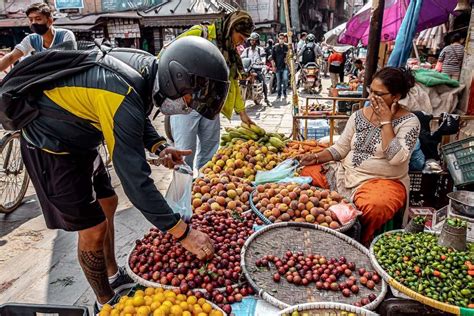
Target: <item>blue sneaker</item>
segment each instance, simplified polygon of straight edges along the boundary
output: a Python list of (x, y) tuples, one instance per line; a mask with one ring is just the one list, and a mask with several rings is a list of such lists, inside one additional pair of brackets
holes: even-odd
[(113, 290), (117, 293), (121, 293), (122, 291), (130, 289), (136, 285), (136, 283), (127, 273), (125, 267), (122, 266), (118, 268), (119, 275), (116, 280), (111, 283), (110, 284)]

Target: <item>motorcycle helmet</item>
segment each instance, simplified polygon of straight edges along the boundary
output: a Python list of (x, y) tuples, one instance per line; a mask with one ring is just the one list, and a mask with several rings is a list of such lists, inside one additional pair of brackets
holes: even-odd
[(220, 112), (226, 99), (229, 87), (229, 71), (225, 60), (218, 48), (209, 41), (200, 37), (194, 36), (188, 36), (176, 40), (167, 47), (159, 59), (158, 64), (158, 69), (153, 91), (153, 100), (155, 105), (159, 107), (163, 103), (165, 99), (175, 100), (189, 94), (192, 96), (192, 103), (187, 105), (196, 111), (206, 118), (211, 119), (215, 119)]
[(315, 40), (315, 35), (310, 33), (311, 34), (308, 34), (306, 38), (307, 42), (314, 42)]
[(254, 40), (259, 41), (260, 37), (260, 35), (256, 32), (252, 32), (249, 38), (249, 40)]

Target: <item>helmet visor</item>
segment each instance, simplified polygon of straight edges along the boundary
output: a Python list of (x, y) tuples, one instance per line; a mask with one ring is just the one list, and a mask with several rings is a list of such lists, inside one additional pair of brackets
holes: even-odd
[(212, 120), (216, 118), (224, 105), (229, 89), (229, 81), (224, 81), (214, 80), (197, 76), (195, 76), (192, 94), (192, 101), (189, 106), (206, 118)]

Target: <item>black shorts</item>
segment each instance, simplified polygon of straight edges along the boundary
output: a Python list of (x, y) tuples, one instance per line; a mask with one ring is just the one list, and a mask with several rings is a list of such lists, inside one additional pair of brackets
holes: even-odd
[(105, 220), (105, 215), (97, 200), (114, 196), (115, 192), (111, 184), (111, 180), (102, 160), (97, 151), (89, 152), (82, 154), (52, 154), (31, 145), (22, 136), (21, 143), (22, 157), (34, 187), (43, 212), (47, 227), (51, 229), (62, 229), (66, 231), (77, 231), (89, 228), (97, 225)]

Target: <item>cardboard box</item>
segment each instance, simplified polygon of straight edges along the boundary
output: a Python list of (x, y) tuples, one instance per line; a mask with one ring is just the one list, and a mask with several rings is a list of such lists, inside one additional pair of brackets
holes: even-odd
[(437, 210), (431, 207), (409, 207), (409, 220), (410, 220), (415, 217), (420, 216), (425, 217), (426, 221), (425, 226), (429, 228), (431, 228), (434, 214)]

